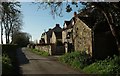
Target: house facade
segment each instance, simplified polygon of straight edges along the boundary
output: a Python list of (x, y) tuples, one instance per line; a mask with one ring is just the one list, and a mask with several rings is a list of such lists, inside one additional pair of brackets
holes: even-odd
[(66, 52), (70, 52), (74, 51), (73, 38), (73, 26), (72, 21), (73, 23), (73, 18), (69, 21), (64, 21), (63, 29), (62, 34), (62, 43), (64, 44), (65, 48), (65, 52), (68, 53)]
[(73, 37), (74, 47), (75, 51), (87, 51), (85, 52), (91, 55), (92, 55), (92, 32), (91, 28), (90, 28), (81, 20), (77, 17), (76, 18), (76, 22), (73, 27)]

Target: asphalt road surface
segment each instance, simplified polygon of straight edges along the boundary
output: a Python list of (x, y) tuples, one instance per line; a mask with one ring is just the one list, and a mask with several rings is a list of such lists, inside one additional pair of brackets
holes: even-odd
[(73, 69), (68, 66), (65, 65), (61, 63), (56, 60), (56, 57), (53, 56), (45, 57), (40, 56), (33, 53), (29, 50), (25, 48), (21, 48), (23, 49), (19, 49), (17, 52), (18, 59), (20, 64), (20, 67), (19, 65), (21, 72), (21, 74), (25, 75), (36, 74), (36, 75), (39, 74), (82, 74), (82, 72), (77, 71)]

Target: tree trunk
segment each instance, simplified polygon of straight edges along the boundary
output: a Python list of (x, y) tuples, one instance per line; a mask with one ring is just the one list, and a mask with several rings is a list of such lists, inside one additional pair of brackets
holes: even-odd
[[(114, 37), (116, 41), (117, 46), (119, 53), (120, 56), (120, 50), (119, 52), (120, 46), (119, 37), (116, 32), (116, 26), (115, 26), (111, 15), (109, 14), (111, 13), (107, 13), (103, 11), (102, 12), (104, 15), (107, 21), (111, 31), (113, 36), (114, 36)], [(110, 18), (110, 19), (109, 20), (109, 18)]]
[(3, 31), (2, 20), (1, 23), (1, 44), (3, 44)]

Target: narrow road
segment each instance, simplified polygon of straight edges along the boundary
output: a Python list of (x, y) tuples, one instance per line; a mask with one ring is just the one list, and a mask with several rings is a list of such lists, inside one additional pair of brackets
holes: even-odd
[(25, 75), (36, 74), (83, 74), (78, 71), (76, 71), (69, 67), (64, 65), (64, 64), (59, 63), (59, 62), (54, 59), (50, 57), (44, 57), (37, 55), (33, 53), (27, 49), (25, 48), (21, 48), (23, 49), (19, 49), (17, 52), (17, 54), (20, 65), (21, 74)]

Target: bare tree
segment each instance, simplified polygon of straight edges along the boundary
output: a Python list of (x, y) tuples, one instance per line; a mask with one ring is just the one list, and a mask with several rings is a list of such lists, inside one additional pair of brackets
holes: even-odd
[(1, 14), (2, 18), (1, 28), (3, 24), (6, 38), (6, 43), (9, 44), (10, 42), (10, 35), (13, 31), (13, 29), (18, 28), (16, 29), (20, 29), (21, 25), (21, 21), (22, 21), (20, 18), (21, 14), (20, 16), (21, 12), (19, 8), (20, 8), (20, 3), (18, 2), (13, 2), (15, 3), (11, 2), (2, 2), (2, 13), (4, 14)]

